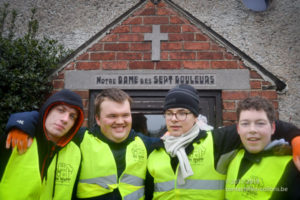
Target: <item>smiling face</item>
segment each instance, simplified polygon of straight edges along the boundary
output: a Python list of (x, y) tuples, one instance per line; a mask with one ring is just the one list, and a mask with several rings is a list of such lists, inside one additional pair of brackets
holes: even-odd
[(60, 138), (61, 138), (69, 132), (69, 131), (73, 126), (78, 116), (78, 113), (76, 109), (66, 105), (57, 105), (52, 108), (49, 112), (46, 118), (45, 123), (45, 128), (47, 135), (49, 139), (50, 140), (54, 142), (58, 142)]
[(105, 98), (103, 102), (100, 105), (100, 111), (101, 109), (100, 116), (96, 115), (96, 121), (98, 125), (99, 125), (104, 136), (105, 136), (112, 141), (115, 142), (119, 143), (125, 140), (128, 136), (132, 126), (132, 121), (130, 104), (128, 100), (126, 100), (121, 103), (119, 103), (110, 99), (106, 98)]
[[(185, 133), (191, 129), (194, 125), (196, 123), (197, 119), (188, 109), (182, 108), (173, 108), (166, 110), (165, 114), (166, 113), (173, 113), (172, 117), (171, 118), (167, 118), (165, 115), (167, 129), (169, 133), (171, 136), (175, 136), (177, 137)], [(175, 115), (176, 112), (178, 116), (181, 112), (182, 114), (186, 113), (186, 119), (184, 120), (178, 120)]]
[(270, 123), (270, 122), (265, 111), (263, 110), (259, 110), (252, 109), (248, 110), (241, 110), (240, 115), (237, 127), (238, 134), (239, 134), (242, 142), (247, 151), (251, 153), (258, 153), (262, 151), (271, 141), (271, 137), (274, 133), (275, 129), (275, 123)]

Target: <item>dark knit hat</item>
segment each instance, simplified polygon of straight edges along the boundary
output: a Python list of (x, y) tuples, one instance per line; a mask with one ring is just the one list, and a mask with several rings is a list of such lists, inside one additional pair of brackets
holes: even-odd
[(167, 94), (165, 98), (164, 106), (163, 110), (166, 111), (167, 109), (174, 108), (185, 108), (189, 110), (196, 116), (198, 116), (200, 111), (199, 107), (199, 103), (200, 101), (198, 93), (196, 89), (189, 85), (188, 85), (182, 84), (184, 85), (179, 85), (170, 90)]

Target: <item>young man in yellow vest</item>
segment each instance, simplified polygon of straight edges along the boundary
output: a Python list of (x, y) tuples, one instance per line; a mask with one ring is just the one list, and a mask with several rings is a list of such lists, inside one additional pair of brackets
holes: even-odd
[(112, 88), (103, 90), (95, 99), (95, 115), (97, 126), (90, 132), (86, 130), (81, 147), (83, 158), (79, 180), (76, 195), (78, 199), (88, 199), (90, 198), (100, 200), (108, 199), (113, 200), (135, 200), (144, 199), (144, 185), (146, 174), (146, 168), (148, 155), (151, 150), (152, 139), (134, 131), (132, 128), (131, 106), (132, 100), (128, 94), (119, 89)]
[[(162, 200), (169, 199), (191, 200), (206, 199), (224, 199), (225, 195), (225, 184), (227, 165), (236, 149), (240, 146), (241, 142), (236, 132), (236, 127), (232, 126), (220, 128), (209, 131), (202, 131), (198, 124), (199, 106), (200, 99), (197, 90), (191, 86), (187, 85), (178, 85), (169, 91), (166, 96), (164, 104), (164, 113), (168, 132), (161, 138), (162, 140), (155, 144), (156, 149), (149, 155), (147, 167), (149, 172), (146, 183), (147, 194), (153, 194), (153, 199)], [(284, 122), (278, 121), (276, 124), (277, 129), (276, 137), (284, 137), (291, 141), (293, 137), (299, 136), (300, 132), (298, 128)], [(150, 195), (148, 199), (152, 199)]]
[(27, 119), (28, 124), (21, 120), (20, 116), (12, 115), (11, 120), (16, 124), (11, 128), (29, 130), (28, 134), (35, 136), (30, 147), (26, 153), (20, 155), (17, 151), (17, 148), (5, 150), (5, 134), (0, 140), (1, 146), (0, 155), (0, 199), (18, 200), (25, 199), (53, 199), (57, 200), (66, 199), (71, 199), (72, 194), (81, 160), (81, 155), (79, 147), (75, 142), (73, 138), (80, 127), (84, 119), (82, 101), (79, 95), (68, 90), (63, 90), (56, 93), (49, 98), (41, 108), (37, 118)]
[(240, 102), (237, 109), (237, 117), (238, 119), (237, 130), (243, 144), (243, 147), (238, 150), (237, 154), (229, 165), (226, 183), (226, 199), (267, 199), (278, 200), (283, 199), (296, 200), (300, 200), (300, 173), (295, 166), (292, 160), (291, 149), (288, 143), (283, 139), (271, 141), (271, 138), (275, 131), (275, 111), (270, 101), (260, 97), (250, 97)]

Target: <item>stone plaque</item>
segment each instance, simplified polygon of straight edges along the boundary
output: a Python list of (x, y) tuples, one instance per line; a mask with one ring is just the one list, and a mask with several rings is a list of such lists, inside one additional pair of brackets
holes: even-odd
[(189, 84), (193, 86), (197, 89), (212, 90), (210, 89), (220, 90), (224, 89), (229, 90), (244, 90), (250, 89), (249, 78), (249, 71), (245, 69), (226, 69), (222, 70), (100, 70), (78, 71), (65, 71), (65, 88), (77, 90), (94, 89), (101, 89), (115, 87), (122, 89), (140, 89), (144, 90), (151, 89), (170, 89), (179, 84)]

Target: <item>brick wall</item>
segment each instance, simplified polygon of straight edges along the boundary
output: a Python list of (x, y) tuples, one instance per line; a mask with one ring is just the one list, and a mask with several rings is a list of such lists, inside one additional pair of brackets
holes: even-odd
[[(66, 64), (64, 68), (53, 80), (54, 89), (58, 90), (64, 87), (64, 74), (65, 70), (125, 70), (148, 69), (156, 70), (189, 69), (215, 69), (248, 69), (241, 60), (241, 59), (226, 51), (226, 49), (207, 36), (185, 18), (181, 16), (162, 2), (157, 5), (148, 2), (145, 6), (139, 9), (120, 24), (113, 29), (105, 36), (100, 39), (86, 50), (79, 55), (71, 62)], [(235, 111), (238, 101), (248, 96), (262, 96), (272, 100), (276, 109), (278, 109), (277, 92), (273, 89), (268, 89), (270, 84), (262, 79), (262, 78), (256, 71), (250, 71), (250, 83), (251, 89), (247, 91), (230, 91), (222, 90), (223, 114), (223, 125), (232, 124), (236, 120)], [(161, 25), (160, 31), (163, 33), (168, 33), (169, 41), (161, 41), (161, 60), (157, 62), (151, 61), (151, 41), (144, 41), (144, 34), (152, 32), (152, 25)], [(88, 116), (88, 105), (89, 91), (75, 91), (82, 96), (85, 109), (85, 116)], [(87, 126), (87, 118), (84, 125)]]

